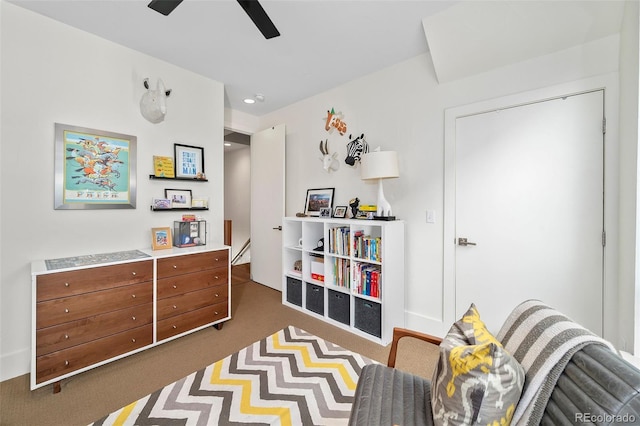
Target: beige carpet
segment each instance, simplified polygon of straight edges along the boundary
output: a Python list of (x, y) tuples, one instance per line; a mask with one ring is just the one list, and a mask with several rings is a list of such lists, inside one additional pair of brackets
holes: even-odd
[[(220, 331), (212, 327), (78, 375), (63, 381), (61, 394), (53, 394), (51, 386), (29, 391), (29, 376), (25, 375), (0, 383), (0, 425), (33, 426), (56, 425), (86, 425), (125, 405), (239, 350), (290, 325), (303, 329), (317, 336), (385, 364), (389, 349), (282, 305), (281, 293), (253, 282), (237, 279), (243, 274), (235, 274), (232, 289), (232, 319), (226, 322)], [(437, 347), (405, 338), (400, 347), (397, 367), (430, 378), (437, 359)]]

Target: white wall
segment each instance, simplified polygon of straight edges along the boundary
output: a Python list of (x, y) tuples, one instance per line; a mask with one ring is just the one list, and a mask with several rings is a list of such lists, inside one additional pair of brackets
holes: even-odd
[[(224, 163), (224, 170), (225, 180), (224, 191), (225, 219), (232, 220), (232, 258), (234, 258), (240, 251), (245, 242), (250, 238), (250, 225), (251, 185), (250, 180), (251, 164), (250, 147), (249, 146), (231, 151), (225, 154)], [(236, 261), (236, 265), (250, 262), (250, 248)]]
[[(180, 219), (180, 214), (168, 212), (150, 212), (151, 198), (163, 196), (164, 188), (193, 189), (193, 195), (204, 195), (210, 198), (210, 210), (202, 213), (209, 226), (209, 241), (223, 241), (223, 153), (224, 89), (222, 84), (1, 1), (0, 6), (1, 74), (0, 187), (1, 194), (0, 257), (1, 325), (0, 380), (28, 372), (31, 329), (31, 293), (30, 262), (33, 260), (150, 247), (150, 227), (167, 226)], [(53, 209), (54, 145), (54, 126), (56, 122), (137, 136), (137, 208), (128, 210), (65, 211)], [(151, 181), (153, 155), (173, 156), (173, 143), (178, 143), (205, 147), (205, 169), (209, 181), (205, 183)], [(139, 100), (144, 91), (142, 80), (149, 76), (154, 84), (159, 76), (173, 92), (168, 99), (168, 112), (165, 122), (155, 125), (146, 121), (139, 112)]]
[[(442, 336), (451, 325), (442, 320), (445, 309), (443, 295), (443, 181), (444, 111), (448, 108), (574, 81), (618, 71), (619, 36), (612, 36), (585, 45), (446, 84), (438, 84), (430, 57), (425, 54), (343, 85), (262, 117), (260, 123), (263, 128), (279, 123), (287, 124), (286, 199), (286, 215), (293, 215), (303, 209), (306, 191), (310, 188), (336, 187), (334, 205), (343, 205), (357, 195), (363, 203), (375, 203), (376, 195), (375, 185), (360, 180), (359, 170), (348, 167), (344, 162), (346, 138), (325, 132), (323, 118), (328, 108), (342, 111), (350, 133), (365, 133), (370, 146), (399, 152), (401, 178), (385, 181), (385, 194), (398, 217), (406, 221), (406, 326)], [(330, 151), (339, 151), (341, 166), (337, 172), (327, 175), (322, 170), (317, 146), (320, 140), (329, 138)], [(436, 224), (426, 224), (426, 209), (436, 211)], [(612, 195), (617, 198), (618, 182), (613, 179)], [(617, 117), (608, 117), (610, 126), (617, 126)]]

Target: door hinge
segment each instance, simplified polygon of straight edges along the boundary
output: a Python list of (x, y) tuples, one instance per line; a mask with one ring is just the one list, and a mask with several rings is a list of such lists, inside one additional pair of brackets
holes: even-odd
[(603, 117), (602, 124), (602, 133), (605, 134), (606, 134), (606, 117)]
[(602, 246), (605, 247), (606, 245), (606, 233), (604, 230), (602, 233)]

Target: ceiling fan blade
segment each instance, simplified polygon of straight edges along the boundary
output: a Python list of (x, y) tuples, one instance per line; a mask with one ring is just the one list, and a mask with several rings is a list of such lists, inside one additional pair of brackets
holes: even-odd
[(148, 7), (166, 16), (167, 16), (184, 0), (152, 0), (148, 5)]
[(237, 0), (242, 7), (267, 40), (281, 35), (263, 8), (257, 0)]

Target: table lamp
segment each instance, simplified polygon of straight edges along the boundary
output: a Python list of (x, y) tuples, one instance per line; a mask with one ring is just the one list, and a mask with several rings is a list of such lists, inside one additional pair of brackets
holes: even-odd
[(396, 220), (392, 215), (391, 206), (384, 196), (382, 179), (395, 178), (399, 177), (399, 172), (397, 154), (395, 151), (380, 151), (380, 148), (362, 155), (361, 160), (361, 179), (365, 180), (374, 179), (378, 179), (377, 215), (374, 219), (389, 220)]

